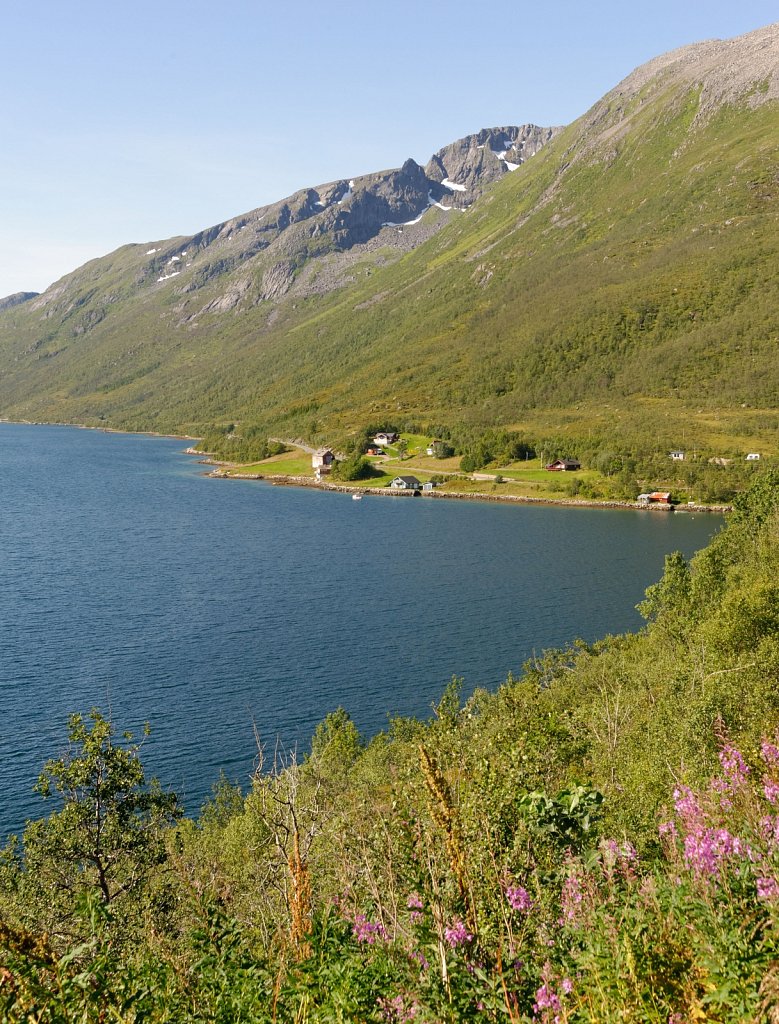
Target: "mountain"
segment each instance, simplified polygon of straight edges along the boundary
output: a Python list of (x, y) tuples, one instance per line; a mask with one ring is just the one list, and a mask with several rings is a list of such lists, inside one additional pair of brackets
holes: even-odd
[(423, 168), (409, 160), (398, 170), (316, 187), (188, 238), (125, 247), (66, 276), (36, 299), (0, 313), (0, 414), (13, 418), (56, 419), (196, 433), (211, 424), (252, 423), (286, 435), (338, 438), (380, 419), (480, 431), (496, 426), (626, 444), (651, 436), (654, 443), (775, 446), (779, 422), (777, 219), (779, 212), (779, 25), (732, 40), (703, 42), (657, 58), (635, 71), (567, 129), (494, 128), (444, 148)]
[(36, 297), (40, 294), (36, 292), (18, 292), (1, 299), (0, 300), (0, 311), (19, 305)]

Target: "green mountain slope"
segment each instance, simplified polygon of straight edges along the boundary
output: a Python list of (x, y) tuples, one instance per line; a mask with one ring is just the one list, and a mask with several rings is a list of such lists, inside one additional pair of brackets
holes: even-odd
[(286, 435), (341, 436), (377, 420), (468, 425), (475, 430), (495, 425), (634, 441), (651, 433), (660, 443), (776, 445), (779, 368), (774, 355), (779, 323), (779, 281), (776, 276), (779, 148), (779, 25), (734, 40), (699, 44), (659, 58), (640, 68), (529, 161), (456, 215), (431, 207), (422, 220), (448, 217), (446, 226), (401, 258), (378, 247), (353, 253), (348, 268), (339, 263), (342, 287), (319, 294), (315, 288), (251, 306), (225, 297), (237, 283), (206, 282), (193, 302), (186, 289), (138, 289), (138, 247), (127, 247), (80, 270), (41, 297), (0, 314), (0, 414), (11, 417), (56, 419), (195, 432), (209, 424), (250, 421)]

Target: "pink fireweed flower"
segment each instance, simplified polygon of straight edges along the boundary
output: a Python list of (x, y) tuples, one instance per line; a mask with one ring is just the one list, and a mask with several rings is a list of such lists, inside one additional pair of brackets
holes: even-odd
[(393, 998), (388, 997), (377, 999), (377, 1005), (381, 1013), (382, 1020), (396, 1024), (404, 1024), (415, 1019), (418, 1007), (416, 1004), (407, 1005), (402, 995), (399, 995)]
[(505, 890), (506, 899), (512, 909), (523, 912), (528, 912), (536, 905), (525, 888), (521, 886), (510, 887)]
[(731, 835), (727, 829), (707, 829), (698, 827), (690, 832), (684, 839), (684, 856), (694, 873), (699, 876), (711, 876), (718, 873), (726, 860), (735, 859), (751, 858), (751, 848), (740, 837)]
[(427, 959), (424, 954), (420, 950), (412, 951), (411, 956), (417, 961), (423, 971), (429, 969), (429, 963)]
[(425, 907), (422, 899), (416, 892), (409, 895), (407, 902), (407, 908), (411, 910), (421, 910)]
[(761, 754), (765, 763), (770, 766), (779, 764), (779, 747), (767, 740), (763, 740), (761, 746)]
[(634, 867), (638, 860), (638, 854), (632, 844), (627, 841), (620, 843), (613, 839), (601, 840), (600, 847), (602, 868), (609, 879), (616, 873), (627, 879), (635, 876)]
[(557, 1014), (561, 1008), (560, 997), (545, 983), (536, 991), (534, 1009), (537, 1014), (541, 1013), (545, 1010), (550, 1010)]
[(767, 844), (772, 847), (779, 845), (779, 816), (774, 816), (768, 815), (761, 818), (760, 823), (760, 832), (762, 837)]
[(741, 753), (738, 749), (728, 744), (719, 752), (719, 758), (727, 782), (732, 789), (738, 788), (744, 785), (750, 772), (750, 768), (745, 762)]
[(446, 927), (444, 932), (445, 938), (450, 947), (454, 949), (458, 946), (466, 944), (472, 941), (474, 937), (467, 929), (464, 923), (459, 919), (455, 919), (450, 926)]
[(757, 897), (765, 902), (774, 902), (779, 896), (779, 884), (774, 878), (766, 877), (760, 877), (756, 879)]
[(658, 832), (661, 837), (669, 836), (672, 839), (676, 839), (677, 835), (677, 831), (675, 823), (672, 821), (668, 821), (664, 822), (661, 822), (658, 827)]
[(564, 881), (561, 893), (561, 903), (563, 915), (561, 923), (567, 922), (574, 923), (579, 915), (584, 898), (584, 894), (581, 884), (581, 879), (575, 875), (571, 875)]
[(698, 798), (689, 787), (683, 786), (675, 789), (673, 795), (676, 813), (686, 828), (690, 828), (703, 821), (705, 816), (698, 802)]
[(765, 797), (772, 805), (776, 805), (779, 800), (779, 783), (772, 779), (768, 778), (764, 778), (763, 790)]
[(352, 930), (353, 934), (358, 942), (373, 945), (379, 940), (387, 941), (388, 935), (384, 926), (381, 922), (375, 922), (371, 921), (362, 914), (357, 914), (354, 920)]

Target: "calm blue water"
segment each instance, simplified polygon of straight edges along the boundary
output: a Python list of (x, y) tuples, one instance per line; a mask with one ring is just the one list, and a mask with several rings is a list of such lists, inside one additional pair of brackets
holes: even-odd
[(182, 795), (188, 811), (196, 812), (221, 769), (244, 785), (251, 775), (256, 749), (253, 729), (272, 748), (277, 739), (305, 748), (317, 721), (342, 704), (366, 734), (384, 728), (388, 714), (427, 715), (453, 673), (464, 676), (466, 689), (494, 687), (533, 653), (580, 636), (590, 640), (640, 625), (634, 606), (662, 571), (664, 555), (677, 548), (690, 555), (722, 524), (718, 517), (370, 497), (355, 503), (348, 495), (206, 478), (181, 441), (62, 428), (0, 425), (0, 838), (49, 808), (30, 791), (45, 759), (63, 752), (68, 713), (99, 705), (123, 729), (153, 726), (143, 757), (147, 768)]

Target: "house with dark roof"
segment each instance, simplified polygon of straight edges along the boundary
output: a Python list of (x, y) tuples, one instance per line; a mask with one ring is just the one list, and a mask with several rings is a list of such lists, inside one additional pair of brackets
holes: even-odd
[(335, 454), (329, 449), (320, 449), (312, 454), (312, 467), (318, 474), (329, 473), (335, 460)]
[(573, 471), (578, 470), (582, 467), (579, 461), (572, 459), (558, 459), (544, 467), (548, 471)]
[(420, 481), (414, 476), (407, 476), (399, 476), (393, 479), (390, 484), (390, 489), (401, 490), (419, 490), (421, 487)]

